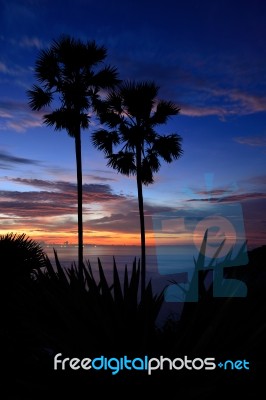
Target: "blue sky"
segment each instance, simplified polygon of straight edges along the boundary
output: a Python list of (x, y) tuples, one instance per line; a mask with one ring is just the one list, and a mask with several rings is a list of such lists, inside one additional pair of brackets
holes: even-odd
[[(266, 4), (263, 0), (243, 1), (191, 1), (181, 2), (168, 0), (159, 3), (147, 0), (137, 1), (90, 1), (0, 0), (1, 13), (0, 18), (0, 168), (0, 233), (25, 231), (32, 237), (49, 242), (69, 240), (74, 243), (76, 235), (75, 164), (74, 141), (64, 132), (55, 132), (43, 125), (40, 115), (31, 111), (27, 103), (26, 92), (34, 82), (34, 64), (40, 50), (50, 45), (61, 34), (68, 34), (85, 41), (93, 40), (106, 46), (108, 53), (106, 63), (116, 66), (122, 79), (153, 80), (160, 86), (160, 97), (174, 102), (181, 107), (181, 112), (162, 128), (163, 133), (177, 133), (182, 136), (184, 154), (179, 160), (169, 165), (162, 165), (153, 185), (144, 188), (148, 237), (152, 235), (152, 216), (161, 212), (199, 208), (208, 201), (210, 206), (225, 203), (241, 203), (247, 238), (250, 246), (266, 244), (266, 162), (266, 52), (265, 48), (266, 26)], [(102, 154), (91, 147), (90, 132), (97, 127), (82, 134), (84, 187), (84, 223), (85, 237), (88, 242), (107, 243), (119, 243), (122, 236), (126, 242), (139, 243), (139, 232), (136, 183), (134, 178), (124, 177), (107, 168)]]

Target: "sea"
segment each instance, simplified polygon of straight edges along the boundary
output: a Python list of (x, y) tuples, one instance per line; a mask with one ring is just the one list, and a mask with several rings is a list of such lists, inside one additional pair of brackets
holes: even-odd
[[(169, 286), (176, 287), (176, 282), (182, 283), (187, 281), (193, 272), (194, 262), (193, 257), (197, 255), (192, 246), (146, 246), (146, 272), (147, 282), (151, 281), (152, 287), (154, 294), (158, 294), (165, 291)], [(108, 282), (112, 285), (113, 262), (115, 261), (119, 274), (122, 283), (126, 266), (130, 276), (134, 260), (140, 260), (141, 254), (141, 250), (140, 246), (131, 246), (123, 245), (119, 246), (105, 245), (84, 245), (84, 258), (85, 264), (90, 263), (96, 280), (98, 276), (98, 259), (100, 260)], [(63, 268), (69, 268), (75, 263), (77, 266), (78, 254), (78, 250), (77, 246), (65, 245), (57, 245), (53, 246), (45, 246), (44, 249), (54, 267), (55, 263), (54, 250), (57, 254), (60, 262)], [(179, 290), (176, 295), (169, 300), (165, 295), (161, 311), (157, 319), (157, 323), (160, 327), (170, 318), (175, 320), (179, 319), (182, 311), (183, 303), (183, 291)]]

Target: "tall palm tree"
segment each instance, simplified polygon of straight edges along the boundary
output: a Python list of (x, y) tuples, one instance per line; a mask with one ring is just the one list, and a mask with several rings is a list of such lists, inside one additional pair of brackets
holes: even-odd
[[(115, 68), (108, 66), (100, 67), (107, 54), (105, 46), (98, 46), (93, 40), (85, 43), (68, 36), (61, 36), (58, 40), (54, 40), (48, 50), (41, 50), (38, 58), (36, 62), (35, 71), (37, 82), (28, 92), (29, 100), (29, 104), (32, 110), (37, 111), (43, 110), (46, 112), (43, 117), (44, 123), (49, 126), (54, 126), (55, 131), (65, 129), (70, 136), (74, 138), (75, 143), (77, 181), (78, 227), (78, 263), (81, 271), (83, 259), (83, 231), (82, 208), (82, 169), (81, 146), (81, 130), (89, 127), (91, 117), (89, 113), (95, 110), (95, 105), (99, 99), (99, 91), (102, 89), (111, 88), (118, 83), (117, 72)], [(53, 102), (54, 108), (49, 110)]]
[[(181, 137), (177, 134), (162, 135), (155, 130), (158, 126), (167, 122), (170, 116), (178, 114), (179, 108), (171, 102), (157, 99), (159, 87), (152, 82), (141, 82), (137, 83), (128, 81), (123, 83), (118, 87), (110, 92), (106, 100), (102, 105), (100, 115), (101, 123), (106, 125), (108, 129), (100, 129), (93, 133), (92, 137), (94, 146), (100, 150), (104, 151), (108, 161), (107, 165), (115, 169), (120, 173), (127, 175), (135, 175), (137, 183), (138, 201), (140, 221), (141, 243), (141, 292), (143, 296), (145, 290), (146, 264), (145, 235), (145, 229), (143, 195), (143, 191), (142, 184), (147, 185), (154, 182), (154, 173), (158, 172), (161, 166), (160, 159), (170, 163), (181, 156), (182, 152), (181, 145)], [(113, 151), (116, 147), (117, 151)]]

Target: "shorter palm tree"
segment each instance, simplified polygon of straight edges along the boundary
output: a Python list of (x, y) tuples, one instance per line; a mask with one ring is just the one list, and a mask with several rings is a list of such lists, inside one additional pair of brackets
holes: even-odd
[[(120, 173), (128, 176), (135, 175), (137, 182), (138, 200), (140, 220), (141, 242), (141, 277), (142, 275), (141, 292), (143, 296), (145, 289), (146, 265), (145, 236), (145, 229), (143, 195), (142, 185), (148, 185), (154, 182), (154, 173), (158, 172), (161, 166), (160, 159), (168, 163), (179, 158), (182, 154), (181, 143), (181, 137), (175, 133), (164, 135), (156, 132), (155, 127), (166, 123), (170, 117), (178, 114), (179, 108), (171, 102), (157, 99), (159, 87), (152, 82), (124, 82), (116, 89), (110, 92), (105, 102), (103, 102), (99, 113), (101, 123), (107, 126), (107, 129), (100, 129), (93, 133), (92, 137), (94, 146), (100, 150), (104, 151), (106, 157), (108, 161), (107, 165), (112, 167)], [(116, 147), (117, 151), (113, 151)]]

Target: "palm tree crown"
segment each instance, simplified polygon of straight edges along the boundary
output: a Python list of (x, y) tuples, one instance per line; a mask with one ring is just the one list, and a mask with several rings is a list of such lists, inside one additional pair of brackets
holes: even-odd
[(137, 180), (139, 207), (141, 231), (142, 263), (142, 293), (144, 293), (145, 281), (145, 235), (143, 201), (142, 184), (148, 185), (154, 182), (154, 173), (159, 171), (161, 164), (161, 160), (170, 163), (180, 157), (182, 153), (181, 142), (181, 137), (175, 133), (164, 135), (157, 132), (156, 129), (159, 125), (165, 124), (171, 116), (178, 114), (179, 108), (172, 102), (157, 99), (159, 87), (152, 82), (124, 82), (118, 87), (110, 92), (106, 101), (102, 103), (99, 114), (101, 123), (106, 125), (108, 129), (100, 129), (93, 133), (92, 137), (94, 146), (105, 153), (107, 160), (107, 165), (112, 167), (120, 173), (127, 175), (135, 175)]
[[(82, 215), (82, 174), (81, 151), (81, 129), (85, 129), (89, 127), (91, 117), (89, 113), (95, 111), (96, 106), (99, 101), (99, 91), (102, 89), (110, 88), (119, 82), (117, 78), (117, 73), (116, 69), (109, 66), (98, 67), (106, 57), (106, 51), (105, 47), (96, 45), (94, 41), (84, 43), (68, 36), (63, 36), (54, 41), (48, 50), (42, 50), (36, 62), (35, 71), (37, 82), (28, 92), (29, 100), (29, 104), (32, 110), (36, 111), (45, 110), (43, 120), (46, 125), (53, 126), (55, 130), (60, 130), (65, 129), (69, 135), (75, 139), (77, 174), (78, 210), (79, 265), (81, 265), (83, 258), (83, 238)], [(48, 109), (53, 104), (53, 110)]]
[[(167, 122), (170, 116), (177, 115), (180, 109), (171, 102), (157, 99), (159, 88), (152, 82), (125, 82), (118, 88), (110, 93), (101, 108), (100, 117), (102, 123), (107, 125), (110, 129), (101, 129), (93, 133), (93, 143), (99, 149), (104, 151), (108, 160), (108, 164), (119, 172), (126, 175), (137, 175), (137, 170), (140, 170), (142, 183), (146, 185), (154, 182), (154, 173), (159, 171), (161, 165), (160, 158), (169, 163), (180, 157), (182, 153), (181, 144), (182, 138), (176, 134), (163, 135), (155, 131), (156, 127)], [(138, 152), (140, 153), (141, 163), (137, 160)], [(114, 153), (113, 148), (118, 146), (118, 151)]]
[(94, 71), (93, 68), (97, 67), (106, 57), (107, 52), (105, 47), (96, 45), (95, 41), (84, 43), (68, 36), (63, 36), (58, 40), (54, 40), (52, 46), (47, 50), (42, 50), (36, 63), (35, 71), (37, 80), (40, 85), (33, 85), (33, 89), (28, 91), (28, 94), (30, 99), (29, 104), (32, 109), (38, 111), (51, 105), (52, 101), (58, 100), (56, 109), (48, 114), (44, 115), (44, 122), (48, 125), (54, 126), (56, 130), (66, 129), (70, 136), (75, 137), (78, 133), (78, 128), (88, 128), (90, 120), (89, 112), (97, 99), (100, 89), (105, 88), (109, 88), (118, 82), (116, 69), (109, 66)]

